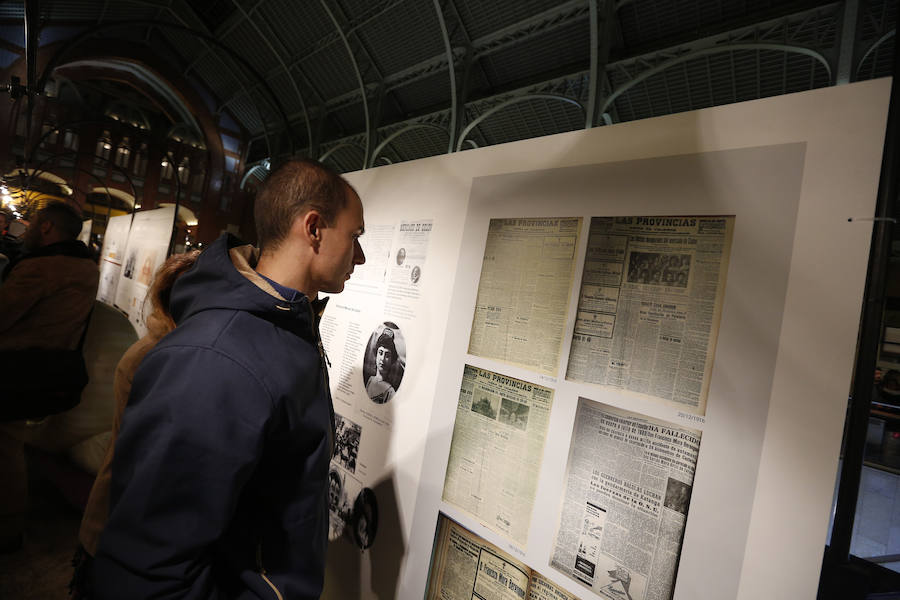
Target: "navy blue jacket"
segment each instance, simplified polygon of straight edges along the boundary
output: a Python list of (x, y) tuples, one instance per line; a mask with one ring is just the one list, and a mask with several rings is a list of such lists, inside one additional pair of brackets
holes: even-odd
[(305, 295), (291, 302), (274, 297), (239, 273), (229, 256), (229, 249), (241, 243), (235, 238), (224, 235), (199, 256), (196, 265), (176, 282), (170, 306), (177, 325), (145, 358), (137, 371), (113, 457), (110, 519), (102, 535), (91, 578), (99, 600), (152, 598), (183, 599), (257, 598), (312, 599), (320, 596), (323, 582), (328, 523), (327, 478), (333, 443), (333, 412), (317, 325), (318, 319)]

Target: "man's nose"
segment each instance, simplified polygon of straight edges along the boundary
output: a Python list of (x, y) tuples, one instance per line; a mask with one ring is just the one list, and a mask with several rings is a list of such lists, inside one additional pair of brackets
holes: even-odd
[(360, 245), (358, 239), (354, 243), (354, 264), (358, 264), (360, 265), (365, 263), (365, 257), (364, 252)]

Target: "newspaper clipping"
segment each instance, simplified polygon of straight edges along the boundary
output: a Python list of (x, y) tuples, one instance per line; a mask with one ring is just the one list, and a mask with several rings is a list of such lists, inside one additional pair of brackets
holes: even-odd
[(596, 217), (592, 219), (566, 379), (614, 387), (675, 403), (690, 412), (704, 414), (725, 285), (734, 221), (734, 216), (656, 216), (652, 217)]
[(475, 355), (520, 365), (546, 375), (556, 376), (575, 261), (575, 255), (582, 218), (511, 218), (491, 220), (488, 233), (470, 338), (469, 353)]
[(690, 499), (701, 433), (583, 398), (579, 398), (568, 461), (561, 514), (550, 565), (603, 597), (615, 600), (668, 600), (671, 596)]
[(461, 387), (443, 494), (444, 501), (459, 507), (476, 517), (487, 527), (523, 547), (526, 545), (553, 397), (551, 389), (482, 369), (466, 365)]
[(111, 306), (113, 305), (120, 276), (131, 225), (131, 214), (110, 217), (105, 233), (100, 262), (100, 282), (98, 288), (97, 299)]
[(523, 563), (443, 515), (439, 515), (439, 520), (425, 600), (526, 600), (578, 600), (574, 595), (570, 594)]

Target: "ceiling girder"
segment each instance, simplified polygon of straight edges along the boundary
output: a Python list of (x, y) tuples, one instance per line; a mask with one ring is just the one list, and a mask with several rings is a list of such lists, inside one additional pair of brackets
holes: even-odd
[[(246, 12), (237, 0), (231, 0), (236, 8), (242, 13), (244, 17), (251, 25), (279, 62), (288, 78), (295, 94), (301, 106), (307, 133), (307, 140), (311, 146), (312, 140), (312, 130), (305, 102), (295, 79), (291, 72), (287, 67), (280, 53), (274, 46), (270, 38), (263, 33), (259, 26), (253, 19), (252, 14)], [(290, 137), (293, 137), (290, 128), (290, 120), (288, 124), (288, 131), (284, 132)], [(271, 37), (276, 37), (274, 32), (270, 31)]]
[[(584, 0), (571, 0), (564, 4), (472, 41), (473, 61), (515, 44), (521, 43), (559, 27), (588, 18), (588, 7)], [(421, 80), (447, 69), (450, 65), (445, 53), (430, 58), (395, 73), (384, 75), (383, 83), (387, 92), (391, 91)], [(327, 112), (334, 112), (352, 105), (359, 101), (359, 90), (353, 90), (329, 100), (324, 107)], [(464, 55), (466, 49), (459, 47), (453, 47), (454, 63)], [(366, 85), (367, 93), (371, 94), (378, 88), (376, 84)], [(299, 114), (289, 115), (289, 119), (300, 118)], [(270, 72), (265, 75), (267, 79), (277, 73)], [(297, 62), (304, 59), (300, 57)]]

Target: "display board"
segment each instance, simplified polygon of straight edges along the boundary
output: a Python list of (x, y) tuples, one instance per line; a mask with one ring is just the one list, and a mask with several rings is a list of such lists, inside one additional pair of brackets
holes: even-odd
[[(331, 299), (324, 322), (335, 403), (348, 442), (334, 464), (376, 495), (379, 517), (374, 543), (362, 552), (346, 533), (329, 548), (324, 598), (423, 597), (441, 513), (570, 595), (580, 598), (665, 598), (673, 588), (675, 600), (814, 596), (831, 503), (872, 223), (848, 218), (873, 215), (890, 82), (874, 81), (577, 132), (384, 167), (348, 175), (364, 201), (370, 261), (344, 293)], [(579, 220), (564, 290), (557, 270), (541, 276), (543, 251), (508, 226), (521, 223), (531, 231), (569, 218)], [(516, 443), (528, 397), (522, 386), (553, 392), (540, 460), (528, 458), (531, 442)], [(417, 284), (393, 271), (402, 266), (401, 224), (432, 222)], [(402, 380), (377, 364), (378, 340), (386, 328), (403, 334)], [(528, 508), (511, 507), (509, 497), (520, 483), (526, 496), (536, 475), (536, 493)], [(616, 458), (595, 465), (577, 450), (576, 439)], [(469, 404), (464, 391), (475, 389), (479, 372), (500, 378)], [(524, 461), (533, 466), (529, 476), (510, 483), (499, 475)], [(472, 452), (480, 439), (510, 460), (484, 460)], [(487, 259), (519, 255), (527, 264), (495, 270)], [(374, 395), (388, 393), (380, 404), (366, 390), (376, 374), (386, 383)], [(590, 584), (575, 576), (575, 563), (595, 571)], [(604, 432), (581, 430), (576, 425), (593, 420), (606, 423)], [(613, 337), (605, 349), (586, 338), (605, 333)], [(539, 231), (540, 247), (553, 248), (550, 231)], [(608, 359), (603, 376), (592, 370), (604, 352)], [(534, 357), (511, 345), (536, 343)], [(515, 271), (518, 275), (498, 288), (497, 282)], [(557, 351), (552, 332), (562, 327)]]
[(111, 306), (115, 304), (116, 292), (121, 274), (122, 266), (131, 227), (132, 214), (111, 217), (107, 225), (100, 257), (100, 277), (97, 295), (97, 299)]
[(83, 221), (81, 230), (77, 238), (79, 241), (83, 242), (86, 246), (90, 246), (90, 238), (93, 221), (92, 219), (88, 219)]
[(124, 260), (115, 294), (115, 306), (124, 311), (140, 337), (147, 333), (144, 321), (144, 300), (156, 270), (166, 260), (175, 214), (175, 206), (135, 212), (125, 249)]

